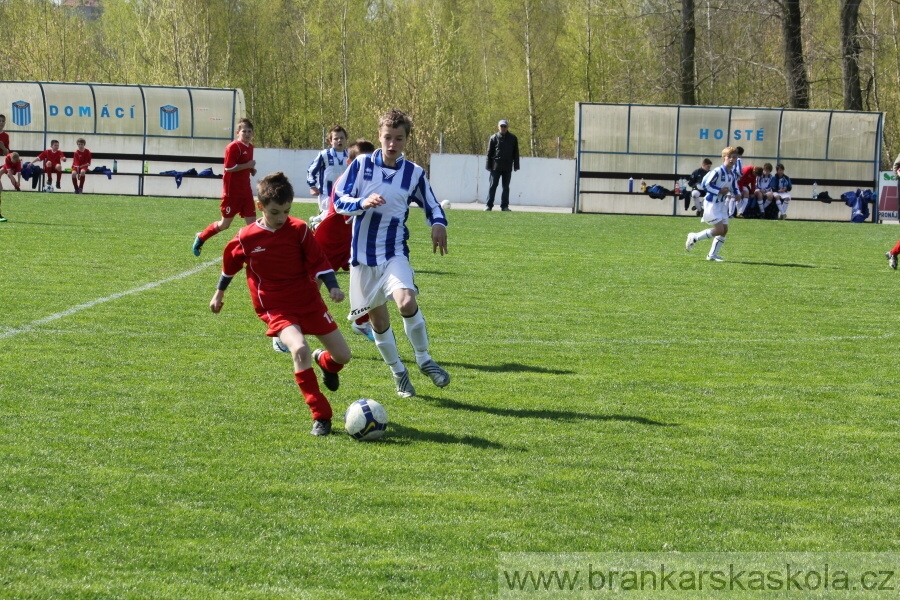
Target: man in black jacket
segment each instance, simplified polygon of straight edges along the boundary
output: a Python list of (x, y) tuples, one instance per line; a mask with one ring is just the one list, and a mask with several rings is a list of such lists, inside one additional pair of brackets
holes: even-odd
[(492, 211), (497, 185), (502, 179), (503, 187), (501, 197), (501, 211), (509, 211), (509, 190), (511, 171), (519, 171), (519, 151), (517, 137), (508, 131), (508, 123), (505, 119), (498, 122), (498, 133), (491, 136), (487, 153), (486, 168), (490, 173), (490, 182), (487, 203), (485, 211)]

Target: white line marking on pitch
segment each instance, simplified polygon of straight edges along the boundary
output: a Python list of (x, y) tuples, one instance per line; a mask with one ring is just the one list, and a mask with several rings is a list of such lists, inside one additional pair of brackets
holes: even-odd
[(78, 305), (61, 312), (40, 319), (18, 328), (14, 328), (0, 333), (0, 339), (6, 339), (20, 334), (29, 332), (40, 326), (93, 307), (100, 304), (118, 299), (122, 297), (150, 290), (165, 284), (191, 276), (213, 265), (220, 263), (220, 259), (204, 263), (199, 266), (168, 278), (147, 284), (134, 289), (119, 293)]

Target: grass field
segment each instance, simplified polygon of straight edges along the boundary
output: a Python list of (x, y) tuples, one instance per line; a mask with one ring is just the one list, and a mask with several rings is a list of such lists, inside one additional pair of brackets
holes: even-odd
[[(243, 276), (230, 288), (222, 315), (208, 312), (226, 233), (208, 242), (200, 259), (189, 252), (193, 235), (218, 215), (215, 201), (4, 193), (0, 240), (0, 598), (478, 598), (498, 595), (498, 555), (509, 552), (900, 551), (898, 436), (896, 300), (900, 277), (883, 259), (900, 229), (864, 223), (733, 222), (720, 264), (704, 261), (708, 241), (685, 253), (685, 233), (701, 229), (696, 219), (450, 211), (450, 255), (434, 256), (420, 211), (410, 214), (411, 248), (434, 357), (452, 374), (452, 385), (440, 390), (413, 372), (419, 397), (399, 400), (375, 347), (341, 323), (354, 354), (338, 392), (328, 395), (338, 413), (360, 396), (383, 402), (392, 420), (385, 439), (365, 445), (342, 434), (315, 439), (286, 356), (274, 353), (249, 303)], [(396, 322), (401, 357), (412, 366), (412, 351)], [(294, 215), (307, 218), (313, 206), (296, 205)], [(347, 303), (331, 307), (344, 318)]]

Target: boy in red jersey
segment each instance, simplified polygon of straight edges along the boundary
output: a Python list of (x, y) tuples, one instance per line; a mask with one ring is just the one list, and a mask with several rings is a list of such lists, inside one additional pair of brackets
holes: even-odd
[(0, 156), (5, 156), (9, 153), (10, 143), (9, 136), (5, 129), (6, 120), (6, 116), (0, 113)]
[(48, 176), (47, 184), (50, 184), (54, 172), (56, 175), (56, 189), (61, 189), (61, 182), (62, 168), (61, 164), (67, 160), (63, 152), (59, 150), (59, 140), (51, 140), (51, 147), (41, 152), (37, 157), (34, 163), (42, 168)]
[[(326, 214), (314, 232), (314, 236), (330, 262), (332, 268), (336, 271), (340, 269), (349, 270), (351, 252), (352, 230), (352, 217), (336, 213), (334, 206), (334, 198), (335, 192), (343, 181), (343, 173), (333, 185)], [(375, 150), (374, 144), (368, 140), (360, 138), (348, 147), (348, 166), (359, 154), (372, 154)], [(351, 327), (354, 332), (374, 342), (374, 338), (369, 321), (368, 313), (354, 321)]]
[[(20, 191), (22, 163), (18, 153), (14, 152), (5, 156), (3, 167), (0, 167), (0, 203), (2, 203), (2, 176), (6, 174), (17, 191)], [(7, 222), (7, 219), (2, 216), (2, 211), (0, 211), (0, 222)]]
[[(268, 325), (267, 336), (277, 336), (292, 354), (295, 380), (311, 411), (314, 422), (311, 434), (319, 436), (329, 435), (331, 429), (332, 409), (327, 399), (320, 391), (312, 360), (322, 369), (325, 386), (333, 392), (339, 388), (338, 373), (351, 358), (351, 352), (321, 296), (316, 279), (325, 284), (333, 301), (340, 302), (345, 298), (333, 271), (305, 222), (289, 215), (294, 194), (291, 184), (282, 172), (267, 175), (258, 184), (258, 198), (256, 205), (262, 213), (262, 218), (242, 228), (224, 249), (222, 274), (209, 306), (214, 314), (222, 310), (225, 289), (235, 275), (245, 266), (251, 299), (258, 316)], [(305, 335), (315, 335), (327, 349), (311, 353)]]
[(253, 156), (254, 148), (251, 142), (254, 133), (252, 122), (246, 118), (240, 120), (236, 130), (236, 140), (228, 144), (225, 150), (222, 200), (220, 206), (222, 219), (212, 223), (196, 235), (192, 247), (193, 254), (199, 257), (203, 245), (208, 239), (220, 232), (228, 229), (236, 215), (243, 217), (248, 225), (256, 221), (256, 215), (250, 178), (257, 173)]
[(90, 168), (92, 157), (91, 152), (86, 147), (86, 140), (83, 138), (77, 138), (76, 143), (78, 148), (74, 153), (72, 171), (72, 178), (75, 194), (82, 194), (86, 175)]

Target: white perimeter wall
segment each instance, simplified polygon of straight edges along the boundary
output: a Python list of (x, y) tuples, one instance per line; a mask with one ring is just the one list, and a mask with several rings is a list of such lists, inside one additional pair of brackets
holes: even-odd
[[(520, 158), (520, 171), (512, 173), (510, 188), (510, 205), (574, 208), (575, 170), (575, 161), (570, 159)], [(432, 154), (429, 179), (435, 194), (440, 201), (446, 199), (456, 203), (486, 202), (490, 174), (485, 168), (485, 156), (446, 154)], [(502, 183), (496, 192), (495, 203), (499, 207)]]

